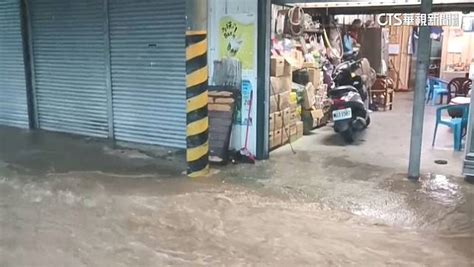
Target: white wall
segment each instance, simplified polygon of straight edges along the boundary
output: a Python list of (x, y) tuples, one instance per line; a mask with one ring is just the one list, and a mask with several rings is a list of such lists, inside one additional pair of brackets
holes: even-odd
[[(258, 7), (258, 1), (254, 0), (208, 0), (208, 5), (209, 9), (208, 16), (208, 33), (209, 49), (208, 54), (210, 82), (212, 85), (213, 66), (213, 62), (219, 59), (219, 43), (219, 22), (222, 17), (238, 14), (254, 14), (255, 34), (254, 45), (255, 49), (254, 58), (254, 70), (243, 72), (243, 79), (248, 80), (252, 83), (253, 93), (253, 101), (252, 114), (253, 124), (250, 128), (249, 135), (249, 149), (254, 155), (256, 152), (256, 123), (257, 75), (257, 39), (258, 23), (257, 19)], [(231, 142), (231, 148), (238, 149), (242, 148), (245, 144), (245, 140), (246, 126), (238, 126), (234, 126)], [(242, 115), (243, 116), (247, 117), (248, 113), (243, 109), (244, 111)]]

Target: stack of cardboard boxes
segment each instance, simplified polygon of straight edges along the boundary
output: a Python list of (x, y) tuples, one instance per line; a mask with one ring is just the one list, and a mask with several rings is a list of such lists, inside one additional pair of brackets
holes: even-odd
[(229, 153), (229, 147), (236, 101), (237, 96), (235, 92), (231, 90), (233, 87), (227, 87), (214, 86), (209, 87), (208, 96), (209, 138), (209, 159), (210, 163), (219, 164), (227, 164)]
[(307, 84), (303, 93), (302, 114), (304, 125), (304, 133), (307, 134), (313, 129), (320, 126), (324, 125), (328, 121), (324, 120), (326, 111), (325, 110), (324, 104), (327, 97), (327, 86), (324, 84), (322, 84), (322, 80), (321, 70), (316, 64), (312, 63), (304, 63), (304, 66), (307, 70), (309, 78), (309, 83)]
[(329, 122), (331, 113), (331, 106), (330, 102), (326, 101), (328, 100), (328, 86), (325, 84), (321, 84), (316, 94), (316, 105), (315, 107), (323, 112), (323, 117), (319, 122), (319, 126), (321, 126), (325, 125)]
[(304, 130), (303, 123), (301, 120), (301, 108), (298, 104), (298, 100), (297, 93), (295, 92), (291, 92), (290, 97), (290, 142), (294, 142), (301, 138), (303, 135)]
[(269, 143), (270, 149), (273, 149), (289, 142), (290, 140), (295, 141), (303, 134), (303, 125), (300, 120), (297, 110), (297, 105), (296, 98), (292, 94), (292, 67), (287, 60), (282, 57), (271, 57), (271, 85), (269, 129)]

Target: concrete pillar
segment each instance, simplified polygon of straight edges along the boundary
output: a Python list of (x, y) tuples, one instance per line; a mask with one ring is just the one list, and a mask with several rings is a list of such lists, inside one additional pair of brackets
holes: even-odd
[[(426, 86), (428, 69), (430, 63), (431, 45), (431, 36), (430, 38), (431, 31), (429, 26), (420, 26), (419, 35), (417, 56), (415, 93), (413, 107), (410, 152), (408, 178), (413, 179), (418, 179), (420, 176), (420, 168), (424, 121), (425, 99)], [(432, 5), (432, 0), (422, 0), (421, 7), (421, 13), (431, 13)]]
[(186, 5), (186, 16), (187, 20), (186, 37), (186, 99), (187, 103), (186, 107), (187, 115), (187, 151), (186, 155), (187, 161), (187, 174), (191, 177), (197, 177), (206, 176), (209, 172), (209, 138), (208, 134), (209, 130), (208, 109), (208, 76), (207, 53), (208, 48), (207, 35), (207, 0), (187, 0)]

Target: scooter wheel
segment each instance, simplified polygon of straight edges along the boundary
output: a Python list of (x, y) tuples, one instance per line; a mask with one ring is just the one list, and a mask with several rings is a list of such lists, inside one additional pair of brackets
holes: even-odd
[(371, 121), (371, 119), (369, 115), (366, 120), (366, 128), (370, 125)]
[(343, 132), (341, 132), (341, 134), (344, 140), (348, 143), (353, 143), (354, 141), (354, 135), (352, 129), (349, 129)]

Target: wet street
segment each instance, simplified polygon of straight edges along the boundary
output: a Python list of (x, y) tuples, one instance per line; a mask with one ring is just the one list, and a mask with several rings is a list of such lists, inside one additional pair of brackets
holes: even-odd
[[(140, 147), (131, 148), (96, 140), (51, 133), (22, 131), (10, 128), (0, 128), (0, 250), (0, 266), (249, 266), (474, 266), (474, 187), (460, 176), (462, 153), (454, 153), (445, 147), (451, 145), (440, 136), (440, 145), (435, 149), (425, 144), (422, 180), (415, 182), (405, 179), (406, 165), (407, 127), (406, 114), (400, 111), (374, 114), (374, 124), (356, 145), (346, 146), (340, 143), (328, 126), (294, 144), (296, 155), (287, 146), (273, 153), (271, 160), (252, 165), (237, 165), (214, 171), (211, 177), (192, 181), (182, 176), (183, 165), (181, 152), (158, 149), (146, 152)], [(449, 165), (435, 166), (432, 159), (446, 159)], [(395, 117), (401, 122), (396, 125), (389, 119)], [(379, 131), (388, 128), (385, 137)], [(440, 132), (441, 136), (449, 136), (449, 132)]]
[(50, 175), (40, 178), (3, 178), (0, 182), (0, 266), (162, 266), (166, 265), (189, 266), (203, 265), (220, 266), (262, 265), (271, 266), (337, 266), (354, 265), (431, 266), (472, 266), (472, 259), (468, 254), (472, 247), (472, 237), (465, 231), (440, 234), (433, 230), (420, 230), (416, 228), (392, 226), (373, 222), (349, 213), (322, 207), (316, 203), (296, 198), (279, 197), (237, 186), (213, 183), (197, 183), (182, 179), (115, 177), (98, 173), (83, 174)]

